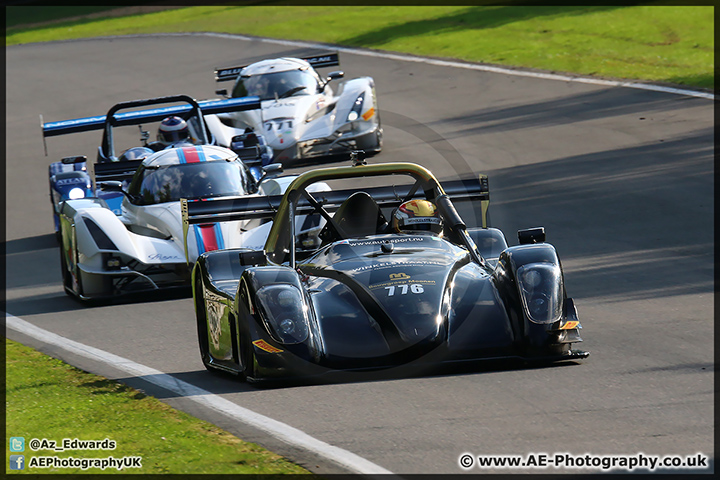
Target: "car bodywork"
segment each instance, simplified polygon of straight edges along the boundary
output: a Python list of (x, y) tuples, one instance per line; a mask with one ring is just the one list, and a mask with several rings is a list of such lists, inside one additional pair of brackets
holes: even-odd
[[(428, 170), (413, 163), (397, 163), (320, 169), (300, 175), (281, 196), (270, 196), (262, 202), (249, 198), (215, 204), (184, 200), (184, 221), (187, 226), (213, 219), (274, 218), (262, 249), (223, 249), (201, 255), (194, 268), (192, 281), (200, 350), (205, 367), (235, 373), (252, 382), (308, 377), (340, 371), (380, 370), (409, 364), (427, 366), (505, 357), (547, 361), (585, 358), (588, 353), (570, 348), (580, 340), (580, 325), (572, 299), (566, 295), (561, 263), (553, 246), (545, 242), (544, 229), (536, 228), (519, 231), (520, 245), (508, 247), (503, 232), (487, 226), (488, 191), (486, 178), (440, 183)], [(382, 209), (395, 208), (410, 198), (424, 198), (436, 203), (444, 223), (444, 236), (400, 234), (389, 230)], [(314, 195), (306, 189), (315, 182), (342, 178), (349, 179), (400, 175), (414, 180), (414, 184), (334, 190)], [(323, 216), (315, 245), (298, 239), (291, 219), (298, 214)], [(456, 211), (454, 202), (473, 200), (481, 203), (482, 226), (469, 229)]]
[[(343, 77), (343, 72), (336, 71), (323, 78), (314, 69), (339, 65), (339, 57), (336, 53), (300, 58), (285, 57), (265, 60), (248, 65), (216, 69), (215, 74), (217, 82), (235, 81), (231, 97), (258, 96), (261, 100), (261, 109), (220, 115), (215, 118), (208, 118), (208, 124), (221, 145), (229, 145), (233, 136), (249, 130), (263, 134), (274, 154), (274, 161), (287, 165), (306, 159), (349, 153), (354, 150), (360, 149), (370, 153), (378, 153), (382, 147), (382, 130), (378, 108), (374, 80), (367, 76), (352, 79), (339, 84), (336, 93), (331, 86), (331, 81)], [(217, 93), (227, 94), (227, 90), (218, 90)]]
[[(199, 254), (209, 250), (243, 245), (243, 238), (254, 225), (246, 221), (194, 226), (189, 232), (183, 232), (179, 198), (211, 198), (221, 196), (265, 195), (281, 193), (294, 177), (276, 177), (282, 170), (280, 164), (248, 167), (237, 153), (226, 148), (210, 144), (213, 140), (203, 121), (202, 105), (209, 111), (218, 112), (257, 107), (257, 100), (239, 99), (198, 103), (188, 97), (176, 96), (120, 103), (103, 116), (44, 124), (44, 136), (50, 136), (99, 129), (104, 129), (103, 140), (98, 152), (98, 162), (94, 165), (96, 184), (76, 198), (59, 199), (57, 204), (58, 234), (61, 245), (61, 271), (65, 291), (83, 300), (98, 299), (168, 287), (188, 286), (192, 265)], [(135, 160), (122, 160), (123, 155), (116, 155), (114, 147), (114, 127), (162, 119), (169, 115), (184, 115), (190, 125), (193, 142), (166, 148)], [(151, 106), (179, 100), (185, 103), (168, 107), (118, 112), (125, 109)], [(81, 165), (86, 157), (69, 157), (66, 164)], [(106, 194), (115, 194), (119, 198), (114, 205)]]
[(219, 146), (199, 145), (162, 150), (144, 159), (126, 190), (119, 181), (100, 182), (99, 189), (120, 192), (123, 197), (120, 215), (116, 215), (102, 198), (90, 198), (63, 201), (59, 213), (63, 285), (67, 292), (82, 299), (97, 299), (169, 287), (188, 286), (191, 266), (199, 254), (210, 250), (242, 246), (248, 223), (241, 221), (196, 225), (184, 236), (181, 219), (180, 198), (210, 198), (216, 196), (263, 195), (266, 187), (271, 191), (282, 191), (292, 178), (265, 178), (258, 184), (234, 152)]

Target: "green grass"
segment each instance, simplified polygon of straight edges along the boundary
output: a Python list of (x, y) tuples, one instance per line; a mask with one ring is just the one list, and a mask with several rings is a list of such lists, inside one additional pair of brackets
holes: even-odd
[[(156, 399), (124, 385), (85, 372), (8, 339), (6, 343), (7, 375), (6, 388), (6, 446), (10, 436), (24, 437), (26, 442), (25, 459), (27, 466), (32, 456), (49, 456), (83, 458), (142, 456), (142, 469), (124, 469), (119, 473), (161, 474), (195, 474), (206, 473), (229, 474), (301, 474), (310, 472), (254, 444), (244, 442), (215, 426), (169, 407)], [(47, 451), (32, 452), (27, 446), (32, 438), (55, 440), (59, 442), (64, 438), (87, 440), (113, 440), (117, 443), (116, 450), (76, 451), (59, 452)], [(29, 469), (25, 468), (24, 473), (83, 473), (79, 468)], [(88, 469), (84, 473), (102, 473), (101, 469)], [(5, 473), (18, 472), (9, 469), (9, 461)], [(104, 473), (118, 473), (110, 468)]]
[[(8, 7), (7, 45), (98, 36), (164, 32), (188, 32), (209, 31), (301, 40), (377, 49), (503, 65), (525, 67), (603, 77), (642, 80), (714, 89), (714, 35), (713, 6), (565, 6), (561, 7), (473, 6), (351, 6), (330, 8), (317, 6), (214, 6), (181, 8), (121, 17), (91, 19), (50, 24), (42, 27), (24, 28), (17, 20), (28, 16), (17, 10), (31, 7)], [(41, 12), (51, 8), (53, 19), (61, 17), (59, 10), (72, 7), (34, 7)]]
[(117, 9), (117, 6), (76, 6), (54, 7), (21, 6), (7, 8), (6, 13), (6, 27), (8, 28), (28, 24), (35, 24), (55, 21), (72, 17), (90, 15)]

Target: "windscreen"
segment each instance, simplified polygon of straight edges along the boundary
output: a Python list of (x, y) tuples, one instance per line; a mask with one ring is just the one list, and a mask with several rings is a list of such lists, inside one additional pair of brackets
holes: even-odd
[(145, 205), (177, 201), (183, 198), (200, 198), (241, 195), (247, 194), (249, 189), (247, 173), (243, 164), (239, 162), (214, 161), (189, 164), (173, 165), (142, 169), (141, 178), (133, 179), (129, 193), (139, 199), (139, 203)]
[(317, 77), (308, 71), (300, 70), (288, 71), (240, 77), (233, 90), (232, 97), (257, 96), (262, 100), (278, 98), (284, 98), (295, 95), (305, 95), (317, 93), (318, 83)]

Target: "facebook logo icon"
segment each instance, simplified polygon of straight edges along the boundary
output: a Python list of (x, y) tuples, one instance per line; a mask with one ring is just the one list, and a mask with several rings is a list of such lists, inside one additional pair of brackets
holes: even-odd
[(24, 456), (25, 455), (11, 455), (9, 461), (10, 459), (10, 469), (13, 470), (23, 470), (25, 465)]

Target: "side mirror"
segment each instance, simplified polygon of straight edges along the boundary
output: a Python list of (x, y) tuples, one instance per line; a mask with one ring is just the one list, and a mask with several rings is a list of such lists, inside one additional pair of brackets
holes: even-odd
[(143, 130), (142, 126), (138, 124), (138, 126), (140, 133), (140, 139), (141, 141), (143, 146), (147, 146), (150, 135), (149, 131)]
[(546, 237), (544, 227), (535, 227), (527, 229), (518, 230), (518, 240), (521, 245), (530, 244), (543, 243), (546, 241)]
[(248, 147), (258, 145), (259, 141), (257, 135), (253, 132), (249, 132), (238, 135), (233, 136), (231, 140), (232, 143), (235, 144), (241, 143), (240, 147)]
[(262, 168), (262, 177), (258, 180), (258, 184), (267, 179), (275, 177), (283, 172), (283, 167), (281, 163), (272, 163), (274, 164), (269, 164), (263, 167)]
[(262, 163), (260, 143), (257, 136), (253, 131), (239, 135), (232, 136), (230, 147), (238, 156), (242, 162), (249, 166), (258, 166)]
[(227, 89), (217, 89), (219, 90), (215, 90), (215, 94), (226, 97), (228, 97), (228, 93)]
[(84, 156), (71, 156), (62, 158), (61, 161), (64, 164), (73, 164), (82, 163), (87, 161), (87, 157), (83, 155)]
[(108, 191), (123, 192), (122, 182), (118, 181), (105, 181), (97, 183), (98, 187), (103, 191)]
[(344, 77), (344, 72), (342, 71), (334, 71), (329, 73), (327, 79), (326, 77), (326, 82), (330, 82), (330, 81), (339, 79)]

